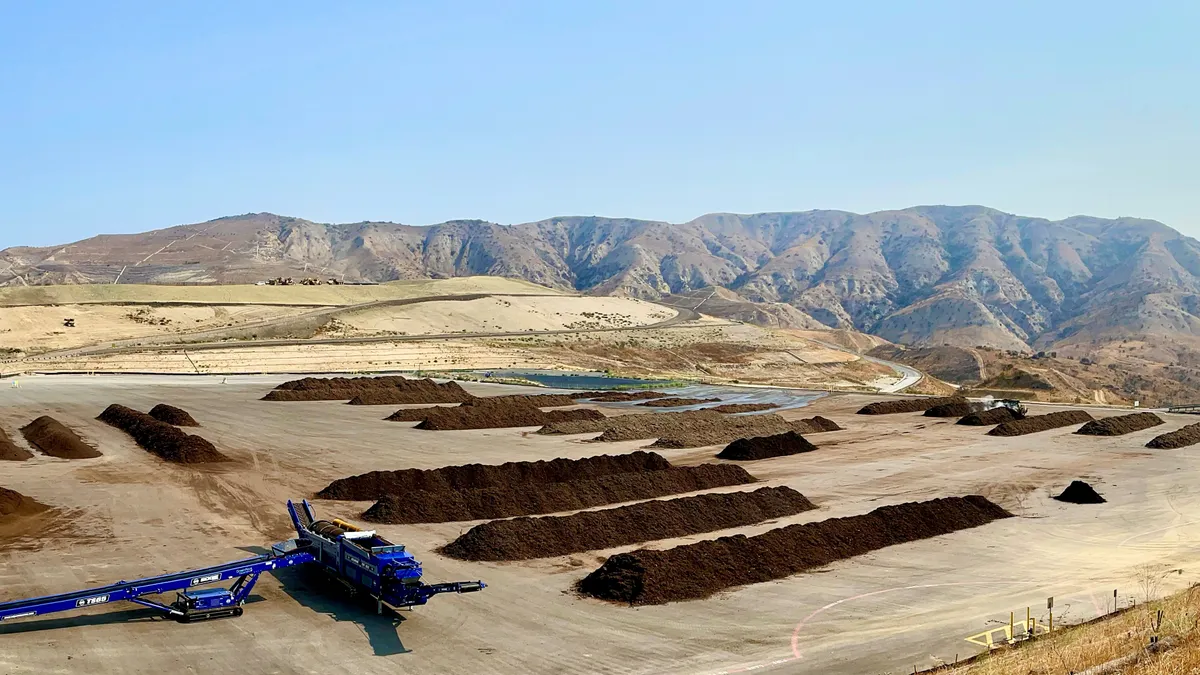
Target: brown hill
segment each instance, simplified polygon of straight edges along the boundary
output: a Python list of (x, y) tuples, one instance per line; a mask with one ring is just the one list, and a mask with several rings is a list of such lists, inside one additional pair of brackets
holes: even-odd
[(0, 250), (0, 284), (113, 283), (221, 283), (254, 281), (275, 276), (338, 276), (350, 280), (388, 280), (486, 274), (519, 278), (554, 287), (650, 298), (684, 296), (718, 285), (737, 292), (717, 299), (712, 312), (780, 325), (802, 322), (805, 315), (829, 326), (871, 332), (895, 342), (923, 345), (990, 346), (1021, 351), (1055, 347), (1093, 350), (1142, 335), (1191, 352), (1200, 347), (1200, 243), (1152, 220), (1075, 217), (1060, 221), (1018, 216), (979, 206), (925, 206), (862, 215), (839, 211), (707, 215), (682, 224), (616, 218), (568, 217), (508, 226), (482, 221), (455, 221), (424, 227), (378, 222), (330, 225), (268, 214), (249, 214), (132, 235), (104, 235), (62, 246)]

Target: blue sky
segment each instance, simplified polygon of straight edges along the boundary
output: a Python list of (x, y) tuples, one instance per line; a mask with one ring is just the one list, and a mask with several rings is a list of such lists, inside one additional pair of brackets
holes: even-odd
[(1112, 2), (606, 2), (20, 2), (0, 0), (0, 246), (59, 243), (101, 233), (132, 232), (254, 211), (268, 211), (328, 222), (388, 220), (418, 225), (469, 217), (511, 223), (569, 214), (623, 216), (682, 221), (712, 211), (752, 212), (828, 208), (867, 211), (930, 203), (979, 203), (1014, 212), (1057, 218), (1075, 214), (1151, 217), (1200, 236), (1200, 57), (1195, 49), (1200, 3)]

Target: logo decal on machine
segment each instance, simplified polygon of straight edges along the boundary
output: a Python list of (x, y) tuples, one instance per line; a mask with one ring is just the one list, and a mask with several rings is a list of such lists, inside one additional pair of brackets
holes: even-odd
[(109, 596), (107, 594), (78, 600), (77, 599), (76, 606), (78, 607), (82, 607), (100, 604), (108, 602)]
[(191, 579), (190, 585), (194, 586), (214, 582), (220, 580), (220, 573), (216, 574), (213, 574)]

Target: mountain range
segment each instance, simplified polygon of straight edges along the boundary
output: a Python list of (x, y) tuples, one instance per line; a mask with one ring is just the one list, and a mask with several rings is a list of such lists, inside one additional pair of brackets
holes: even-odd
[(1078, 348), (1158, 337), (1173, 344), (1200, 336), (1200, 243), (1159, 222), (1133, 218), (1105, 219), (1081, 216), (1056, 221), (1015, 215), (980, 206), (924, 206), (865, 214), (828, 210), (747, 215), (709, 214), (684, 223), (598, 217), (564, 217), (508, 226), (474, 219), (420, 227), (384, 222), (325, 224), (260, 212), (138, 234), (99, 236), (55, 247), (15, 247), (0, 251), (0, 285), (78, 283), (247, 283), (277, 276), (320, 276), (355, 281), (482, 275), (514, 277), (557, 288), (659, 299), (721, 288), (721, 301), (766, 305), (772, 323), (854, 329), (904, 344), (982, 346), (1019, 351)]

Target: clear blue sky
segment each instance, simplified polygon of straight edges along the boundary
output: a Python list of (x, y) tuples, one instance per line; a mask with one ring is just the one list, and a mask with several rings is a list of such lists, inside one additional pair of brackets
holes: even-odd
[(461, 2), (0, 2), (0, 245), (61, 243), (98, 233), (138, 231), (251, 211), (268, 211), (328, 222), (389, 220), (419, 225), (466, 217), (513, 223), (572, 213), (683, 221), (704, 213), (834, 208), (867, 211), (929, 203), (980, 203), (1015, 212), (1056, 218), (1079, 214), (1152, 217), (1200, 236), (1200, 2), (899, 2), (633, 1)]

